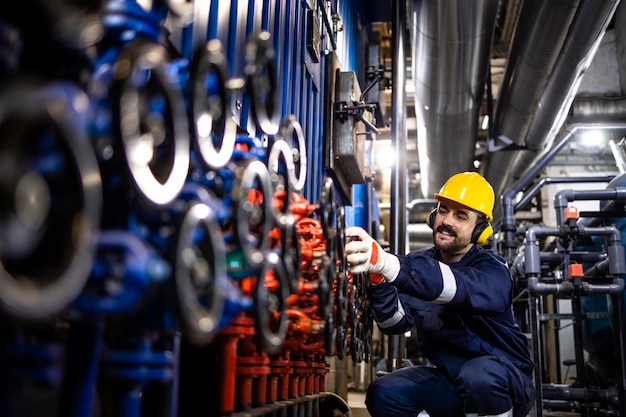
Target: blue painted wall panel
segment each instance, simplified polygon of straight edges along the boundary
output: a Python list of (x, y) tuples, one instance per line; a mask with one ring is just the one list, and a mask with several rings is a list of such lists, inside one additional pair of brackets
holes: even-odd
[[(362, 72), (364, 68), (358, 68), (358, 56), (365, 53), (359, 43), (359, 32), (364, 26), (362, 4), (357, 0), (309, 2), (305, 0), (284, 0), (280, 1), (264, 0), (213, 0), (210, 4), (207, 32), (207, 39), (218, 38), (224, 43), (229, 58), (229, 76), (234, 77), (243, 77), (245, 42), (251, 34), (259, 30), (266, 30), (271, 33), (276, 54), (275, 65), (278, 93), (278, 107), (281, 120), (288, 115), (295, 115), (302, 126), (306, 139), (308, 159), (307, 164), (307, 181), (302, 194), (312, 202), (319, 199), (322, 180), (326, 173), (323, 165), (324, 129), (324, 113), (330, 110), (325, 108), (324, 97), (327, 93), (325, 66), (331, 44), (328, 40), (329, 36), (335, 37), (338, 55), (342, 70)], [(240, 127), (252, 135), (262, 138), (262, 132), (256, 128), (252, 119), (249, 99), (244, 92), (235, 92), (232, 96), (231, 108)], [(319, 62), (315, 62), (307, 49), (307, 12), (313, 4), (321, 34), (321, 54)], [(321, 9), (339, 13), (341, 32), (329, 34), (321, 19)]]

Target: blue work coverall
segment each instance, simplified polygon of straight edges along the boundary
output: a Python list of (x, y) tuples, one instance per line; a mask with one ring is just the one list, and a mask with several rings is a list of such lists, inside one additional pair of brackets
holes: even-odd
[(367, 389), (366, 404), (372, 417), (415, 417), (420, 411), (426, 411), (430, 417), (452, 417), (469, 415), (488, 416), (504, 415), (525, 416), (532, 407), (536, 395), (532, 378), (533, 366), (525, 336), (515, 322), (511, 310), (513, 283), (506, 262), (492, 250), (474, 245), (459, 262), (448, 264), (441, 262), (438, 251), (432, 248), (416, 251), (404, 256), (399, 256), (400, 272), (393, 281), (371, 286), (371, 300), (374, 318), (382, 332), (388, 334), (400, 334), (416, 327), (420, 349), (429, 364), (402, 368), (374, 380)]

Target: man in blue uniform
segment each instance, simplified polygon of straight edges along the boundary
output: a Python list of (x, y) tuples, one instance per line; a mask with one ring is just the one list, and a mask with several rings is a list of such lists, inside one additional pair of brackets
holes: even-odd
[(424, 410), (431, 417), (486, 416), (524, 417), (533, 406), (535, 394), (532, 377), (533, 367), (525, 336), (514, 321), (511, 309), (513, 284), (506, 262), (492, 250), (483, 247), (493, 232), (490, 224), (495, 198), (493, 189), (483, 177), (473, 171), (453, 175), (436, 195), (439, 204), (429, 217), (429, 224), (433, 229), (433, 247), (413, 252), (404, 256), (387, 253), (361, 228), (351, 227), (346, 230), (346, 236), (359, 238), (346, 243), (346, 252), (350, 273), (370, 273), (372, 313), (381, 331), (387, 334), (401, 334), (416, 326), (421, 353), (430, 361), (428, 365), (401, 368), (374, 380), (367, 390), (366, 405), (372, 417), (415, 417)]

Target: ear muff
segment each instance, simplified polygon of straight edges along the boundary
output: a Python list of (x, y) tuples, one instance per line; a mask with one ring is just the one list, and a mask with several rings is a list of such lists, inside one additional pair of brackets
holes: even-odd
[(432, 210), (427, 217), (426, 220), (427, 225), (432, 229), (434, 225), (437, 212), (437, 208), (436, 208)]
[[(487, 243), (493, 234), (493, 229), (490, 223), (485, 221), (477, 224), (474, 229), (471, 238), (471, 242), (482, 245)], [(432, 229), (434, 225), (437, 212), (437, 210), (435, 207), (429, 214), (426, 219), (427, 225)]]
[(487, 243), (493, 234), (493, 228), (489, 222), (483, 222), (476, 225), (472, 234), (471, 240), (473, 244), (474, 243), (482, 245)]

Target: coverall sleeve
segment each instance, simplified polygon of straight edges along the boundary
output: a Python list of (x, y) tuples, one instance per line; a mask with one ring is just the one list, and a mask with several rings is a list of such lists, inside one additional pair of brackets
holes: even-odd
[(397, 288), (388, 283), (382, 283), (379, 285), (370, 286), (370, 299), (373, 317), (381, 331), (386, 334), (400, 334), (410, 330), (414, 326), (421, 326), (421, 320), (423, 308), (427, 303), (413, 297), (398, 292)]
[(397, 288), (399, 293), (404, 294), (437, 304), (449, 304), (461, 309), (479, 312), (490, 312), (499, 313), (507, 311), (511, 303), (512, 289), (512, 280), (506, 263), (494, 255), (474, 248), (478, 252), (466, 257), (459, 262), (450, 264), (443, 263), (423, 252), (415, 252), (405, 256), (399, 256), (401, 268), (398, 276), (391, 284)]

